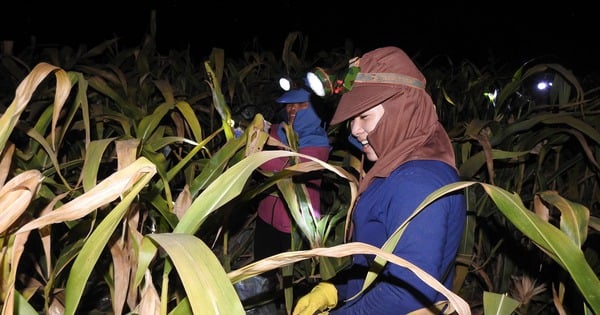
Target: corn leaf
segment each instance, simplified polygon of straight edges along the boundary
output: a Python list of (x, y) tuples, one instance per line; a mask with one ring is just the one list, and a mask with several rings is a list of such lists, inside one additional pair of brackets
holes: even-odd
[(185, 289), (193, 314), (246, 314), (233, 286), (229, 280), (220, 262), (208, 246), (202, 241), (193, 235), (170, 233), (164, 234), (150, 234), (146, 236), (155, 242), (166, 252), (173, 263), (177, 271)]

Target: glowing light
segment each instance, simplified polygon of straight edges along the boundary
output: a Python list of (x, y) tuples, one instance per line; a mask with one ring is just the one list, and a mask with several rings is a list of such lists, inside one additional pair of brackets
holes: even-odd
[(536, 85), (537, 90), (542, 91), (546, 90), (552, 86), (552, 82), (548, 81), (539, 81)]
[(306, 76), (308, 83), (309, 87), (312, 89), (315, 94), (321, 97), (325, 96), (326, 93), (324, 84), (318, 76), (318, 75), (313, 72), (308, 72)]
[(495, 102), (497, 98), (498, 93), (498, 89), (495, 89), (494, 92), (485, 92), (484, 94), (490, 101), (491, 102), (495, 104)]
[(291, 81), (289, 78), (283, 77), (279, 79), (279, 84), (281, 88), (285, 91), (289, 91), (291, 87)]

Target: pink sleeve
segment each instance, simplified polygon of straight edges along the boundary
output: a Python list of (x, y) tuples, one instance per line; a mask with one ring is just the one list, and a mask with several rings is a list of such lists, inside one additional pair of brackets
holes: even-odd
[[(307, 147), (301, 148), (299, 149), (299, 153), (311, 156), (319, 159), (326, 162), (328, 161), (330, 148), (328, 147), (323, 147), (309, 146), (311, 147)], [(303, 162), (308, 160), (306, 159), (301, 159)]]
[[(270, 222), (277, 228), (280, 230), (289, 232), (289, 217), (282, 202), (277, 198), (278, 202), (277, 209), (274, 209), (272, 204), (269, 208), (269, 211), (261, 211), (263, 207), (259, 205), (259, 214), (264, 219), (268, 217), (265, 221)], [(323, 177), (319, 176), (311, 179), (305, 182), (310, 198), (316, 218), (320, 218), (320, 189), (322, 178)], [(299, 149), (299, 153), (317, 158), (323, 161), (327, 162), (329, 157), (330, 147), (321, 147), (311, 146), (309, 147), (304, 147)], [(289, 161), (289, 157), (272, 159), (262, 164), (260, 168), (265, 171), (280, 171), (285, 167), (290, 166)], [(279, 139), (277, 132), (278, 125), (275, 124), (271, 126), (270, 135), (275, 138)], [(309, 159), (301, 158), (302, 163), (307, 161)], [(267, 201), (263, 200), (262, 203)]]
[[(288, 166), (288, 157), (284, 157), (286, 158), (278, 158), (272, 159), (264, 163), (259, 168), (265, 171), (279, 171), (283, 169), (284, 167)], [(276, 139), (281, 140), (278, 135), (277, 131), (279, 124), (272, 124), (270, 130), (270, 136), (275, 138)]]

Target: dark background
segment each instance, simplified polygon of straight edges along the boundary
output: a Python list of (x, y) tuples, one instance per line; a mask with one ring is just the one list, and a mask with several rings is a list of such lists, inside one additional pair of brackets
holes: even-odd
[(597, 12), (581, 0), (574, 0), (557, 3), (537, 1), (457, 1), (453, 2), (409, 1), (363, 1), (353, 4), (349, 1), (241, 1), (237, 3), (222, 1), (207, 2), (202, 1), (158, 0), (147, 1), (108, 0), (100, 2), (54, 3), (54, 1), (22, 1), (1, 9), (0, 39), (14, 39), (17, 50), (35, 37), (36, 45), (95, 45), (104, 40), (119, 37), (123, 46), (140, 44), (150, 27), (150, 15), (153, 10), (157, 16), (157, 42), (160, 50), (189, 48), (200, 58), (209, 55), (212, 47), (224, 48), (227, 55), (234, 56), (257, 46), (276, 53), (282, 50), (286, 36), (293, 31), (301, 31), (308, 40), (310, 52), (343, 47), (345, 41), (350, 40), (363, 52), (385, 45), (401, 46), (409, 55), (424, 59), (440, 54), (447, 55), (456, 61), (467, 59), (482, 67), (490, 61), (511, 63), (519, 65), (533, 58), (542, 58), (547, 62), (557, 62), (581, 75), (598, 72), (599, 63)]

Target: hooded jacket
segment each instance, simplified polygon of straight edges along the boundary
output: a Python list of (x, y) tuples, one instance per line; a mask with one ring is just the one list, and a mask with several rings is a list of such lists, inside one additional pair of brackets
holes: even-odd
[[(352, 241), (366, 243), (380, 248), (413, 212), (425, 198), (439, 188), (459, 180), (451, 141), (438, 119), (434, 104), (425, 90), (425, 78), (410, 59), (401, 49), (394, 47), (384, 47), (367, 53), (359, 60), (360, 71), (351, 90), (343, 95), (332, 119), (332, 124), (357, 116), (375, 106), (383, 104), (384, 112), (374, 129), (368, 133), (367, 139), (378, 158), (359, 183), (359, 198), (351, 214), (353, 226)], [(367, 272), (372, 266), (374, 259), (373, 255), (352, 255), (352, 266), (331, 280), (336, 286), (340, 303), (330, 314), (405, 314), (447, 299), (407, 269), (391, 263), (386, 264), (375, 282), (357, 298), (350, 299), (361, 291)], [(454, 272), (454, 262), (460, 242), (466, 218), (466, 204), (462, 193), (458, 192), (442, 196), (427, 206), (409, 222), (397, 245), (393, 250), (394, 254), (414, 264), (451, 288)]]

